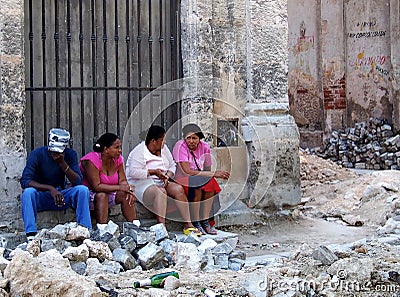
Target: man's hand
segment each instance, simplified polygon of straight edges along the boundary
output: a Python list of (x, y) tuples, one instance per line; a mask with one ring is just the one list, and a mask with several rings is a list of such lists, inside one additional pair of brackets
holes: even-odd
[(50, 152), (51, 155), (54, 161), (56, 161), (56, 163), (60, 165), (61, 164), (65, 163), (64, 157), (64, 153), (62, 153)]
[(59, 207), (61, 207), (65, 205), (64, 197), (61, 192), (60, 192), (55, 188), (53, 187), (50, 191), (50, 193), (54, 200), (56, 205)]

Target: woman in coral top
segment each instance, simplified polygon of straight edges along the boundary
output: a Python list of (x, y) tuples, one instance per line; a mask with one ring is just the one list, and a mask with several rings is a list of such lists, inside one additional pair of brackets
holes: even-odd
[(122, 213), (127, 221), (131, 222), (136, 219), (136, 212), (135, 205), (136, 197), (134, 193), (134, 187), (128, 184), (124, 168), (124, 161), (122, 155), (122, 147), (121, 142), (118, 136), (112, 133), (105, 133), (97, 140), (93, 146), (93, 152), (88, 153), (80, 159), (80, 167), (83, 175), (83, 179), (82, 183), (88, 187), (90, 191), (90, 209), (94, 211), (95, 218), (97, 223), (104, 224), (108, 222), (108, 211), (110, 206), (117, 204), (121, 204)]
[(210, 148), (208, 144), (202, 140), (204, 135), (200, 128), (195, 124), (188, 124), (182, 128), (183, 139), (178, 141), (173, 148), (173, 156), (177, 164), (176, 177), (176, 181), (182, 185), (188, 198), (193, 224), (198, 230), (204, 234), (209, 234), (214, 235), (218, 233), (210, 222), (210, 218), (215, 214), (211, 212), (213, 205), (214, 199), (219, 199), (216, 196), (221, 190), (216, 178), (228, 179), (231, 176), (229, 172), (222, 170), (211, 171), (212, 161)]

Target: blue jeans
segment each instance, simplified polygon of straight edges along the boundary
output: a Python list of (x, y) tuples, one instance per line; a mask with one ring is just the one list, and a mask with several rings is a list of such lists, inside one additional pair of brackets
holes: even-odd
[(76, 211), (76, 221), (81, 225), (90, 229), (92, 228), (89, 206), (89, 189), (85, 186), (79, 185), (63, 190), (58, 190), (63, 194), (65, 205), (61, 207), (57, 206), (53, 198), (48, 191), (45, 192), (39, 191), (32, 187), (26, 188), (21, 195), (22, 213), (22, 218), (24, 222), (24, 228), (26, 233), (37, 232), (36, 222), (37, 212), (48, 210), (64, 210), (70, 208), (74, 208)]

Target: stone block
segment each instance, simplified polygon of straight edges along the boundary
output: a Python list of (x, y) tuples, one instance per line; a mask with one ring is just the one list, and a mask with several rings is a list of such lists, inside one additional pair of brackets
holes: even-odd
[(245, 263), (245, 261), (241, 259), (237, 258), (229, 258), (229, 269), (236, 271), (238, 271), (244, 267)]
[(115, 250), (117, 248), (121, 248), (121, 245), (118, 239), (114, 237), (112, 238), (108, 241), (108, 245), (111, 251)]
[(147, 270), (157, 266), (163, 259), (165, 255), (164, 250), (159, 246), (158, 246), (151, 242), (150, 242), (138, 251), (138, 259), (140, 264), (142, 268)]
[(175, 241), (168, 239), (163, 239), (159, 244), (166, 254), (170, 254), (176, 245), (177, 243)]
[(204, 253), (209, 250), (211, 250), (215, 247), (217, 246), (217, 242), (216, 242), (212, 239), (211, 238), (207, 238), (198, 246), (198, 250), (203, 253)]
[(93, 241), (89, 239), (85, 239), (83, 243), (87, 245), (89, 249), (90, 258), (91, 257), (93, 257), (98, 259), (102, 261), (106, 259), (113, 260), (111, 251), (108, 246), (107, 243), (100, 241)]
[(97, 230), (91, 232), (90, 239), (94, 241), (99, 241), (108, 242), (113, 238), (114, 238), (113, 234), (107, 231), (103, 231), (103, 232), (98, 229), (95, 229)]
[(181, 242), (186, 243), (191, 243), (197, 246), (200, 246), (202, 242), (201, 241), (198, 236), (192, 233), (191, 233), (187, 236), (182, 237), (178, 240)]
[(155, 225), (154, 225), (150, 227), (150, 231), (155, 232), (155, 238), (156, 242), (160, 242), (160, 241), (169, 237), (168, 231), (167, 230), (164, 225), (165, 224), (160, 223)]
[(48, 251), (52, 249), (56, 249), (61, 255), (69, 246), (73, 245), (71, 243), (61, 239), (41, 239), (41, 245), (40, 247), (42, 252)]
[(137, 245), (134, 239), (130, 236), (123, 234), (121, 234), (118, 238), (121, 248), (127, 250), (128, 253), (131, 253), (136, 249)]
[(247, 254), (243, 251), (233, 251), (230, 255), (230, 259), (236, 258), (237, 259), (246, 260), (247, 256)]
[(156, 240), (156, 235), (154, 231), (150, 231), (150, 229), (145, 228), (136, 226), (135, 224), (129, 222), (125, 222), (123, 225), (123, 232), (124, 234), (132, 237), (135, 241), (138, 246), (143, 246), (150, 242), (155, 242)]
[(66, 235), (66, 240), (70, 241), (77, 240), (83, 240), (89, 238), (90, 238), (90, 233), (88, 228), (79, 225), (74, 228), (71, 228), (68, 232), (67, 237)]
[(113, 251), (113, 256), (114, 260), (120, 263), (125, 270), (129, 270), (134, 268), (136, 265), (136, 261), (134, 257), (126, 250), (121, 248), (118, 248)]
[(109, 260), (105, 260), (102, 264), (102, 266), (106, 268), (106, 271), (110, 273), (117, 274), (124, 270), (120, 263), (116, 261)]
[(84, 275), (85, 273), (86, 267), (87, 267), (85, 262), (78, 262), (70, 261), (70, 265), (72, 269), (72, 270), (81, 275)]
[(222, 269), (229, 269), (229, 256), (228, 254), (220, 253), (218, 254), (214, 254), (214, 261), (215, 265), (219, 266)]

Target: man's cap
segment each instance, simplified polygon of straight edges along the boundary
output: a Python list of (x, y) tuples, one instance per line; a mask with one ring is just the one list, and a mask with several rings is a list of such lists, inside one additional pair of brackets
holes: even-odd
[(48, 144), (48, 150), (52, 152), (61, 153), (63, 153), (66, 147), (68, 146), (70, 138), (70, 134), (67, 130), (59, 128), (53, 128), (49, 131)]
[(198, 126), (195, 124), (191, 123), (184, 126), (182, 130), (183, 136), (186, 137), (189, 133), (193, 133), (197, 135), (200, 139), (205, 138), (205, 137), (199, 126)]

